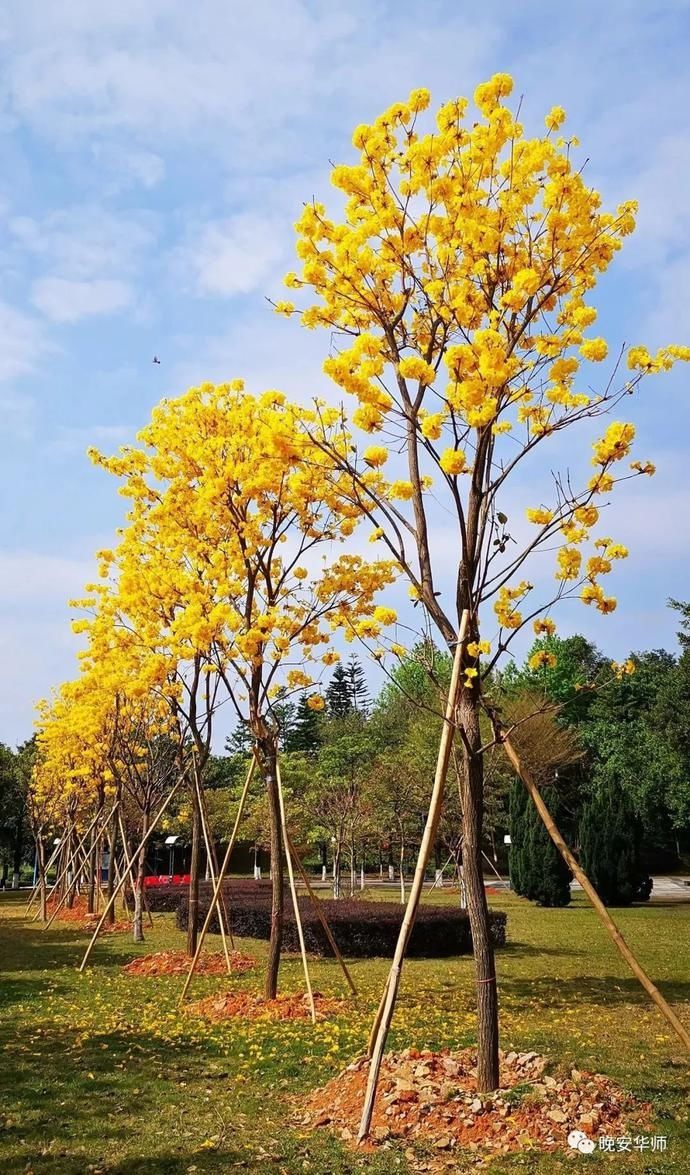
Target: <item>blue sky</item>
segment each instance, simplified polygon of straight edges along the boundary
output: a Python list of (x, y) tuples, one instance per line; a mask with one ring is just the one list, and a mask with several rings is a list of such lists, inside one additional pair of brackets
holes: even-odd
[[(418, 85), (431, 88), (435, 104), (464, 93), (498, 70), (513, 73), (529, 130), (554, 103), (564, 106), (606, 202), (639, 198), (639, 227), (596, 297), (602, 329), (614, 351), (621, 342), (690, 342), (690, 132), (690, 80), (686, 66), (690, 3), (619, 0), (563, 6), (544, 3), (359, 2), (337, 5), (321, 0), (258, 0), (244, 5), (220, 0), (120, 0), (97, 5), (88, 0), (24, 0), (0, 11), (0, 408), (3, 424), (0, 537), (0, 738), (13, 744), (31, 734), (33, 701), (75, 670), (66, 603), (93, 574), (92, 552), (110, 543), (123, 511), (113, 482), (84, 457), (89, 444), (112, 450), (144, 424), (155, 402), (202, 381), (244, 376), (253, 391), (275, 386), (304, 399), (325, 386), (320, 370), (328, 339), (271, 315), (264, 295), (281, 295), (281, 275), (294, 265), (294, 223), (304, 199), (328, 195), (329, 160), (348, 160), (351, 129)], [(629, 490), (612, 509), (611, 531), (631, 547), (631, 558), (616, 575), (617, 613), (602, 619), (576, 604), (565, 606), (561, 631), (585, 631), (615, 657), (632, 648), (674, 646), (675, 621), (665, 605), (668, 595), (689, 598), (688, 368), (649, 382), (632, 411), (640, 439), (638, 455), (658, 463), (657, 478)]]

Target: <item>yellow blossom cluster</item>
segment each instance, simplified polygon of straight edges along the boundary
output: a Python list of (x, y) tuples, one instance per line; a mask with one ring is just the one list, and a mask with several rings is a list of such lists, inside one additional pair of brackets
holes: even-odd
[[(429, 91), (417, 90), (353, 133), (354, 161), (334, 167), (331, 182), (346, 197), (344, 215), (333, 219), (324, 203), (308, 203), (296, 224), (299, 271), (288, 275), (285, 283), (307, 301), (293, 310), (306, 328), (325, 327), (340, 340), (341, 349), (323, 364), (328, 375), (357, 401), (351, 422), (369, 434), (384, 430), (408, 456), (409, 476), (381, 496), (411, 503), (417, 536), (429, 482), (423, 469), (435, 464), (452, 496), (462, 541), (489, 545), (495, 538), (478, 519), (516, 464), (546, 438), (582, 420), (602, 417), (645, 377), (690, 359), (690, 347), (668, 346), (653, 356), (642, 346), (631, 346), (626, 357), (632, 376), (622, 387), (607, 373), (596, 391), (593, 365), (607, 362), (608, 341), (596, 333), (592, 291), (635, 226), (636, 204), (629, 200), (607, 211), (576, 155), (577, 139), (562, 132), (566, 111), (555, 105), (545, 117), (545, 134), (529, 137), (508, 102), (513, 89), (512, 77), (502, 72), (476, 87), (473, 113), (465, 97), (446, 102), (431, 119)], [(580, 547), (589, 537), (599, 513), (591, 498), (609, 493), (622, 476), (613, 476), (616, 463), (628, 457), (635, 435), (631, 423), (613, 421), (593, 446), (594, 475), (579, 493), (527, 510), (527, 518), (542, 530), (530, 547), (554, 537), (563, 544), (556, 557), (558, 593), (586, 578), (582, 599), (608, 612), (616, 605), (600, 590), (596, 577), (607, 572), (603, 562), (584, 562)], [(467, 601), (477, 611), (483, 591), (494, 596), (501, 576), (484, 576), (490, 551), (472, 548), (462, 554), (477, 576)], [(500, 593), (496, 610), (504, 627), (519, 628), (514, 601)], [(364, 461), (374, 473), (387, 461), (388, 449), (376, 444), (365, 451)], [(632, 462), (631, 473), (653, 473), (652, 463)], [(428, 583), (421, 596), (434, 608)]]
[[(229, 689), (238, 681), (249, 691), (255, 712), (265, 704), (281, 673), (289, 689), (310, 688), (315, 678), (304, 670), (307, 662), (335, 663), (329, 646), (334, 630), (341, 629), (350, 640), (360, 624), (370, 624), (378, 631), (389, 621), (387, 609), (375, 609), (374, 596), (395, 577), (394, 562), (342, 554), (315, 568), (313, 554), (320, 544), (341, 543), (352, 533), (361, 515), (346, 479), (311, 439), (310, 428), (317, 419), (331, 447), (346, 452), (350, 439), (340, 426), (338, 413), (321, 406), (310, 411), (287, 402), (282, 393), (272, 391), (256, 397), (246, 392), (242, 381), (220, 386), (205, 384), (159, 406), (138, 438), (140, 448), (127, 448), (111, 459), (93, 453), (94, 460), (124, 480), (121, 492), (133, 501), (126, 530), (116, 551), (102, 554), (103, 571), (113, 577), (123, 626), (133, 628), (146, 648), (157, 652), (175, 676), (178, 667), (197, 658), (219, 674)], [(382, 454), (374, 453), (370, 464), (379, 465)]]

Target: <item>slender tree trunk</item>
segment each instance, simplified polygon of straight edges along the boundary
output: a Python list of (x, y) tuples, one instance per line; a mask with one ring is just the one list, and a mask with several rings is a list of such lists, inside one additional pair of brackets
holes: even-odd
[(22, 822), (20, 818), (14, 845), (12, 887), (13, 891), (19, 889), (20, 876), (23, 846), (23, 835)]
[[(136, 878), (134, 889), (134, 907), (133, 938), (134, 942), (144, 942), (143, 923), (143, 897), (146, 851), (145, 844), (142, 844), (138, 852)], [(144, 842), (148, 829), (148, 822), (149, 814), (147, 809), (143, 815), (141, 835), (142, 842)]]
[(477, 1041), (478, 1045), (477, 1084), (479, 1091), (491, 1091), (499, 1087), (499, 1065), (498, 1054), (499, 1040), (497, 987), (493, 944), (490, 936), (489, 915), (483, 879), (481, 840), (483, 816), (483, 763), (480, 751), (481, 743), (478, 700), (473, 690), (463, 689), (460, 696), (459, 711), (460, 726), (464, 732), (462, 770), (460, 774), (460, 797), (463, 816), (463, 872), (472, 939), (477, 989)]
[(192, 810), (193, 814), (192, 833), (192, 841), (188, 906), (187, 953), (192, 958), (196, 951), (198, 936), (198, 920), (199, 888), (201, 857), (201, 813), (196, 788), (192, 788)]
[(272, 896), (271, 924), (267, 968), (264, 992), (266, 999), (275, 999), (278, 991), (278, 977), (282, 948), (284, 915), (283, 911), (284, 895), (284, 883), (283, 842), (280, 813), (280, 804), (276, 768), (276, 748), (273, 740), (270, 736), (260, 741), (260, 760), (267, 789), (270, 821), (270, 840)]
[(117, 840), (117, 814), (114, 810), (111, 819), (108, 846), (108, 865), (107, 896), (106, 903), (108, 910), (106, 921), (112, 926), (115, 922), (115, 903), (111, 901), (115, 885), (115, 856)]
[(404, 869), (405, 842), (401, 831), (400, 854), (399, 860), (400, 878), (400, 902), (404, 905), (406, 901), (406, 893)]
[[(76, 859), (73, 859), (69, 868), (68, 867), (65, 883), (68, 887), (68, 894), (66, 903), (67, 909), (73, 909), (76, 893), (78, 873), (78, 865)], [(78, 835), (75, 831), (70, 834), (68, 845), (68, 862), (78, 842)]]
[(96, 830), (96, 825), (91, 830), (90, 840), (88, 874), (87, 913), (92, 914), (95, 909), (96, 877), (97, 857)]
[(47, 920), (47, 888), (45, 847), (43, 839), (39, 836), (37, 840), (37, 853), (39, 874), (40, 896), (40, 919), (44, 924)]

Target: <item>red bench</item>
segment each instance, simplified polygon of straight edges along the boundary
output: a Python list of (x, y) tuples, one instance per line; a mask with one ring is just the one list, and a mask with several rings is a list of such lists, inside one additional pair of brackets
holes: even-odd
[(188, 885), (190, 882), (190, 874), (183, 875), (151, 875), (144, 878), (144, 887), (151, 887), (173, 885)]

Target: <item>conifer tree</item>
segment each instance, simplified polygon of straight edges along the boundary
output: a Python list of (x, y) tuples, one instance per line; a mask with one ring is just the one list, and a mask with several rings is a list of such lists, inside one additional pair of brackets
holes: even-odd
[(298, 752), (306, 755), (315, 756), (318, 752), (321, 741), (320, 722), (319, 714), (308, 704), (308, 695), (303, 692), (297, 705), (294, 720), (285, 740), (285, 749), (289, 752)]
[(583, 808), (580, 824), (580, 857), (582, 865), (606, 905), (623, 906), (630, 905), (637, 897), (646, 880), (646, 873), (641, 862), (641, 824), (635, 813), (629, 796), (623, 788), (613, 785), (597, 793)]
[[(511, 838), (510, 861), (511, 882), (515, 892), (543, 906), (559, 907), (568, 905), (571, 899), (570, 888), (570, 872), (553, 843), (520, 780), (516, 779), (511, 786), (510, 803)], [(544, 794), (550, 811), (559, 813), (554, 819), (560, 819), (560, 798), (555, 788), (544, 788)]]
[(519, 779), (515, 778), (511, 784), (509, 800), (510, 831), (509, 868), (510, 880), (513, 891), (521, 896), (526, 896), (524, 886), (524, 864), (525, 846), (528, 830), (527, 807), (529, 800), (527, 792)]
[(349, 659), (344, 671), (348, 685), (351, 709), (360, 714), (366, 715), (369, 708), (370, 702), (365, 673), (355, 653)]
[[(539, 905), (547, 907), (563, 907), (569, 904), (571, 899), (570, 883), (571, 873), (549, 835), (533, 803), (528, 799), (529, 828), (527, 856), (527, 882), (530, 891), (526, 894)], [(543, 790), (544, 800), (557, 823), (561, 823), (561, 802), (557, 789), (549, 787)]]
[(326, 702), (329, 717), (338, 719), (343, 718), (350, 714), (353, 708), (350, 683), (346, 671), (341, 664), (337, 664), (330, 683), (326, 691)]

